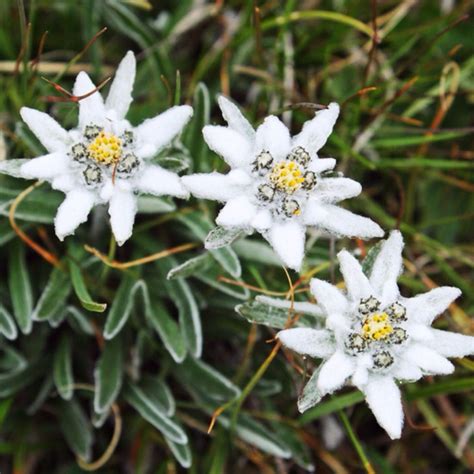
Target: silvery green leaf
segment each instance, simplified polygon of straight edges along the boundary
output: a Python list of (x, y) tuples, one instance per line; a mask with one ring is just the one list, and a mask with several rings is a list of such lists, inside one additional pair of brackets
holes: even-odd
[(204, 242), (206, 250), (217, 249), (231, 244), (237, 239), (245, 234), (242, 229), (236, 228), (226, 228), (219, 226), (217, 226), (209, 232)]

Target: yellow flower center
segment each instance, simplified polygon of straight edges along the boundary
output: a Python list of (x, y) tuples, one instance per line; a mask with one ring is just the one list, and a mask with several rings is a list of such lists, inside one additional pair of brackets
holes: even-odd
[(287, 193), (292, 193), (299, 189), (304, 180), (299, 165), (294, 161), (283, 161), (274, 165), (270, 175), (270, 180), (278, 189)]
[(367, 317), (364, 321), (362, 328), (362, 334), (365, 339), (379, 340), (383, 340), (387, 338), (394, 330), (390, 322), (388, 314), (384, 312), (379, 313), (374, 313)]
[(107, 132), (101, 131), (96, 137), (88, 146), (89, 157), (96, 161), (103, 164), (114, 164), (120, 160), (122, 151), (122, 140), (116, 136)]

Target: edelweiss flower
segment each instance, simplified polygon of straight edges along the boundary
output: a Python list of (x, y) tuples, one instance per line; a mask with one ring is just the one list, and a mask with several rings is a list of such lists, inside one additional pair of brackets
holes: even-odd
[(286, 126), (276, 116), (268, 116), (255, 132), (236, 106), (222, 95), (219, 99), (220, 108), (228, 126), (206, 126), (203, 130), (205, 140), (211, 149), (223, 157), (232, 170), (227, 174), (213, 173), (191, 175), (183, 178), (183, 182), (189, 191), (197, 197), (222, 201), (226, 203), (216, 219), (217, 224), (225, 228), (240, 228), (249, 232), (256, 230), (266, 238), (283, 261), (289, 267), (299, 271), (304, 254), (305, 232), (307, 226), (314, 226), (333, 235), (367, 238), (383, 236), (383, 230), (371, 220), (354, 214), (335, 205), (339, 201), (356, 196), (361, 192), (360, 184), (348, 178), (326, 176), (336, 163), (332, 158), (319, 159), (317, 152), (326, 143), (339, 113), (339, 106), (333, 102), (327, 109), (316, 113), (313, 119), (305, 123), (301, 133), (292, 138)]
[[(109, 211), (112, 230), (120, 246), (131, 236), (137, 207), (136, 194), (147, 193), (158, 196), (169, 195), (184, 198), (189, 197), (177, 175), (149, 161), (180, 132), (192, 115), (192, 108), (188, 106), (176, 106), (134, 128), (125, 118), (132, 99), (131, 94), (135, 77), (136, 61), (132, 52), (128, 52), (120, 64), (106, 101), (98, 91), (79, 102), (79, 123), (77, 128), (67, 131), (48, 115), (42, 112), (24, 107), (20, 115), (50, 154), (27, 161), (21, 168), (21, 175), (26, 178), (42, 179), (51, 182), (52, 187), (65, 193), (66, 197), (58, 210), (55, 220), (56, 235), (61, 239), (73, 233), (80, 224), (86, 221), (91, 210), (97, 204), (109, 203)], [(76, 96), (86, 95), (96, 87), (84, 71), (77, 76), (73, 91)]]
[(369, 276), (365, 275), (356, 259), (344, 250), (337, 254), (347, 290), (345, 294), (329, 283), (314, 278), (311, 283), (311, 289), (318, 301), (318, 305), (326, 317), (326, 329), (297, 328), (280, 331), (278, 336), (284, 345), (299, 353), (324, 360), (308, 382), (298, 403), (301, 412), (316, 404), (323, 396), (341, 388), (349, 378), (351, 383), (362, 391), (379, 424), (384, 428), (392, 439), (400, 438), (403, 421), (403, 413), (400, 392), (396, 381), (416, 381), (424, 375), (448, 374), (454, 371), (454, 366), (446, 357), (462, 357), (474, 353), (474, 337), (431, 328), (432, 321), (446, 309), (461, 293), (459, 289), (451, 287), (441, 287), (411, 298), (401, 296), (396, 282), (402, 268), (402, 235), (395, 230), (381, 248)]

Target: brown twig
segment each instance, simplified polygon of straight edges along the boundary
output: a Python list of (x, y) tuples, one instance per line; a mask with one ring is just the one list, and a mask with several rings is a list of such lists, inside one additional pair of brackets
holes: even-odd
[(109, 259), (109, 257), (93, 247), (86, 245), (84, 246), (85, 250), (98, 258), (106, 265), (110, 267), (122, 270), (152, 262), (171, 255), (189, 250), (198, 246), (198, 243), (187, 243), (161, 251), (151, 255), (127, 262), (121, 262)]

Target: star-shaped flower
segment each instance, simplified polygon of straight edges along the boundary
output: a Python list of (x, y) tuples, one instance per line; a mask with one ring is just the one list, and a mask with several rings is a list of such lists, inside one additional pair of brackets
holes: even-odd
[(461, 293), (459, 289), (451, 287), (440, 287), (411, 298), (401, 297), (397, 284), (397, 279), (402, 269), (402, 256), (403, 240), (400, 232), (394, 231), (384, 243), (374, 262), (370, 276), (366, 276), (357, 260), (345, 250), (338, 253), (339, 264), (345, 282), (346, 293), (324, 281), (316, 279), (311, 280), (311, 290), (326, 318), (326, 329), (297, 328), (284, 330), (278, 333), (279, 338), (285, 346), (301, 354), (323, 359), (322, 363), (309, 380), (298, 403), (301, 413), (315, 404), (324, 396), (340, 388), (348, 381), (362, 391), (379, 424), (384, 428), (392, 439), (400, 438), (403, 422), (403, 414), (400, 391), (396, 381), (416, 381), (424, 375), (448, 374), (454, 372), (454, 367), (447, 357), (462, 357), (474, 353), (474, 337), (431, 328), (432, 321), (445, 310)]
[(228, 126), (206, 126), (203, 130), (204, 138), (211, 149), (222, 156), (231, 169), (227, 174), (216, 173), (199, 174), (183, 177), (183, 183), (196, 197), (226, 202), (216, 219), (217, 224), (225, 228), (242, 229), (248, 232), (255, 230), (263, 235), (288, 267), (299, 270), (304, 256), (305, 232), (307, 226), (314, 226), (332, 235), (366, 238), (383, 236), (383, 230), (370, 219), (359, 216), (337, 206), (338, 202), (357, 195), (362, 191), (359, 182), (343, 177), (329, 177), (328, 174), (336, 165), (334, 158), (319, 158), (317, 153), (327, 141), (339, 113), (339, 106), (333, 102), (327, 109), (317, 112), (313, 119), (305, 123), (301, 132), (292, 138), (287, 127), (275, 116), (269, 116), (255, 131), (236, 106), (227, 98), (219, 96), (219, 105)]
[[(192, 108), (188, 106), (176, 106), (153, 118), (147, 120), (137, 127), (132, 126), (125, 118), (132, 100), (132, 90), (135, 77), (136, 65), (134, 54), (129, 51), (120, 63), (106, 100), (97, 92), (79, 101), (79, 122), (77, 128), (67, 131), (46, 113), (24, 107), (20, 110), (22, 118), (47, 150), (48, 154), (26, 161), (21, 168), (21, 175), (26, 178), (34, 178), (49, 181), (53, 188), (65, 193), (66, 197), (58, 209), (55, 221), (55, 228), (58, 238), (63, 240), (65, 236), (72, 234), (80, 224), (86, 221), (91, 210), (95, 205), (108, 203), (112, 231), (119, 245), (123, 244), (132, 234), (134, 221), (137, 210), (137, 194), (146, 193), (157, 196), (168, 195), (187, 199), (188, 193), (182, 184), (178, 175), (152, 163), (151, 159), (181, 131), (192, 115)], [(73, 91), (75, 96), (82, 96), (94, 90), (95, 86), (84, 71), (77, 76)]]

